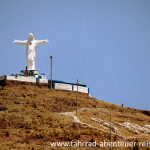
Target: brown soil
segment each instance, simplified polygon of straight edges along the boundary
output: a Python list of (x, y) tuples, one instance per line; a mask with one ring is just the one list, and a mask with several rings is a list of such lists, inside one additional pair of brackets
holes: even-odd
[[(111, 122), (115, 124), (119, 123), (128, 122), (136, 124), (142, 126), (150, 124), (150, 111), (140, 110), (135, 109), (131, 108), (123, 108), (119, 106), (90, 97), (86, 94), (79, 93), (66, 91), (51, 90), (47, 88), (47, 85), (43, 85), (29, 84), (14, 82), (10, 82), (0, 87), (0, 150), (56, 150), (54, 149), (63, 150), (70, 149), (65, 147), (51, 147), (49, 142), (62, 141), (68, 141), (77, 140), (89, 142), (94, 141), (100, 142), (105, 140), (106, 141), (110, 141), (110, 129), (103, 128), (97, 123), (92, 121), (91, 118), (99, 118), (103, 120), (110, 121), (110, 113), (111, 115)], [(150, 135), (141, 133), (142, 134), (135, 134), (127, 130), (116, 125), (120, 132), (120, 136), (112, 133), (111, 141), (116, 141), (120, 140), (133, 141), (136, 139), (139, 141), (146, 141), (150, 140)], [(62, 112), (72, 112), (76, 110), (76, 97), (77, 99), (78, 112), (77, 116), (81, 121), (92, 126), (93, 127), (84, 128), (78, 124), (74, 123), (71, 117), (61, 115)], [(73, 146), (71, 149), (91, 150), (94, 149), (101, 149), (103, 148), (96, 147), (92, 148), (92, 147), (87, 148), (83, 147), (78, 148)], [(133, 149), (131, 148), (111, 148), (116, 150), (123, 149)], [(149, 149), (147, 147), (140, 149)]]

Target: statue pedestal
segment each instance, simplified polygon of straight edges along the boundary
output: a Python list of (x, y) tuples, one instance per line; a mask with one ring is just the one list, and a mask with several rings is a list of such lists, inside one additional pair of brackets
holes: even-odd
[(39, 75), (40, 74), (38, 70), (25, 70), (21, 71), (24, 75), (25, 76), (32, 76)]
[(46, 74), (40, 74), (38, 70), (24, 70), (20, 71), (20, 74), (17, 73), (15, 74), (0, 76), (0, 83), (7, 81), (15, 81), (24, 82), (35, 83), (39, 83), (48, 84), (48, 80), (45, 75)]

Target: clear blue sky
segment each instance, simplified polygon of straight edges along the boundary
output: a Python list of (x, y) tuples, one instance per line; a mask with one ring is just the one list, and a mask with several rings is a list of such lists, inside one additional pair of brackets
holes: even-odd
[(37, 39), (49, 39), (50, 43), (44, 46), (39, 46), (37, 49), (37, 61), (36, 65), (38, 70), (42, 73), (45, 73), (49, 78), (49, 57), (51, 54), (54, 58), (54, 79), (67, 81), (68, 82), (76, 82), (77, 77), (80, 82), (86, 84), (90, 87), (91, 95), (99, 99), (101, 99), (120, 105), (123, 103), (127, 106), (143, 109), (150, 109), (150, 0), (0, 0), (0, 74), (9, 74), (17, 72), (25, 68), (26, 64), (25, 57), (25, 48), (21, 46), (17, 46), (12, 43), (13, 39), (26, 40), (29, 32), (32, 32)]

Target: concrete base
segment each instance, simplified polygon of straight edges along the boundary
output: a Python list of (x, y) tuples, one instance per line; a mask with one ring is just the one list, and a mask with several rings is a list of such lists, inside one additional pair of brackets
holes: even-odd
[(17, 81), (21, 82), (36, 83), (48, 83), (48, 80), (46, 79), (41, 79), (37, 78), (34, 76), (22, 76), (18, 75), (20, 76), (10, 75), (3, 75), (5, 76), (0, 76), (0, 80), (1, 82), (4, 81)]
[(27, 76), (16, 76), (8, 75), (4, 75), (6, 76), (2, 76), (1, 75), (0, 80), (11, 80), (16, 81), (27, 82), (36, 83), (36, 78), (31, 76), (25, 77)]

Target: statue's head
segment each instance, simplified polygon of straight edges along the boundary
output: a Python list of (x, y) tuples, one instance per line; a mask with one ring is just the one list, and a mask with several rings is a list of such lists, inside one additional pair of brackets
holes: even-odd
[(28, 38), (30, 39), (28, 40), (33, 40), (34, 38), (33, 33), (29, 33)]

